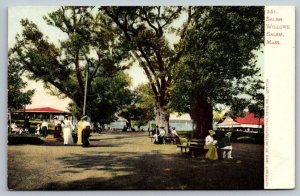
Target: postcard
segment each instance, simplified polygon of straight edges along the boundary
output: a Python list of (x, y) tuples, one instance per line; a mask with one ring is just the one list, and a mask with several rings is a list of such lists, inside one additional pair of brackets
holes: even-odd
[(10, 191), (21, 190), (240, 190), (295, 189), (295, 6), (152, 6), (8, 6), (8, 100), (7, 127), (8, 139), (7, 186)]

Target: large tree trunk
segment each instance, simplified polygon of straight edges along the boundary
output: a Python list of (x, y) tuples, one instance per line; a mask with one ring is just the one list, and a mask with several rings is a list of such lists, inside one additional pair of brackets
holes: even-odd
[(166, 110), (165, 107), (161, 106), (160, 104), (156, 104), (155, 111), (154, 109), (155, 118), (155, 122), (158, 127), (164, 127), (167, 133), (169, 126), (168, 128), (169, 124), (169, 115)]
[(202, 139), (205, 138), (208, 134), (208, 130), (212, 129), (213, 113), (211, 104), (208, 103), (207, 98), (199, 96), (196, 96), (192, 104), (191, 115), (191, 117), (194, 122), (196, 126), (194, 130), (193, 131), (193, 137), (198, 139)]

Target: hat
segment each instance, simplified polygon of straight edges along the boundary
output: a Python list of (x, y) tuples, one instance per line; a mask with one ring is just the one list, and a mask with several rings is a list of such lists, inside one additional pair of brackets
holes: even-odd
[(224, 135), (227, 136), (231, 136), (232, 134), (232, 132), (228, 132)]
[(87, 117), (87, 115), (83, 115), (81, 118), (81, 120), (88, 118)]
[(216, 134), (215, 133), (215, 131), (211, 130), (209, 130), (209, 134), (212, 135)]

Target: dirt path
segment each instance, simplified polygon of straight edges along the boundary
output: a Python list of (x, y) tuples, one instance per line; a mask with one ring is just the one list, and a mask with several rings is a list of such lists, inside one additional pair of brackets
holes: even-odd
[(109, 134), (93, 135), (91, 138), (91, 147), (87, 148), (83, 148), (80, 146), (63, 146), (61, 142), (57, 143), (48, 143), (40, 146), (36, 145), (24, 145), (8, 146), (8, 185), (9, 189), (20, 190), (58, 190), (89, 189), (94, 190), (109, 189), (185, 189), (263, 189), (263, 146), (251, 144), (233, 144), (233, 160), (227, 160), (209, 161), (200, 157), (196, 158), (192, 158), (188, 155), (180, 153), (175, 145), (156, 145), (151, 143), (146, 133), (138, 134), (127, 134)]

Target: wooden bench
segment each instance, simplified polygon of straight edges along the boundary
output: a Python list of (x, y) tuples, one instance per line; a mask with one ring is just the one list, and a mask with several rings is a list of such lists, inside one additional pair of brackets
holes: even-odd
[(189, 148), (188, 144), (184, 145), (176, 145), (178, 146), (176, 147), (181, 149), (181, 151), (182, 153), (184, 148), (186, 154), (187, 151), (187, 148)]
[(177, 145), (177, 148), (180, 148), (182, 153), (184, 148), (184, 153), (185, 151), (186, 153), (188, 148), (189, 150), (188, 152), (192, 155), (190, 156), (195, 157), (196, 152), (200, 152), (201, 154), (205, 152), (208, 152), (206, 151), (208, 150), (204, 149), (204, 145), (205, 141), (203, 140), (196, 139), (192, 139), (188, 140), (188, 141), (186, 145)]
[(195, 156), (197, 151), (198, 152), (200, 153), (200, 155), (204, 155), (207, 151), (207, 149), (204, 149), (205, 141), (204, 139), (191, 139), (189, 143), (189, 152), (194, 159)]
[[(167, 143), (166, 142), (166, 141), (170, 141), (170, 143), (175, 144), (175, 138), (177, 137), (170, 137), (167, 136), (163, 137), (163, 144)], [(154, 138), (153, 136), (149, 136), (149, 137), (151, 140), (152, 143)]]

